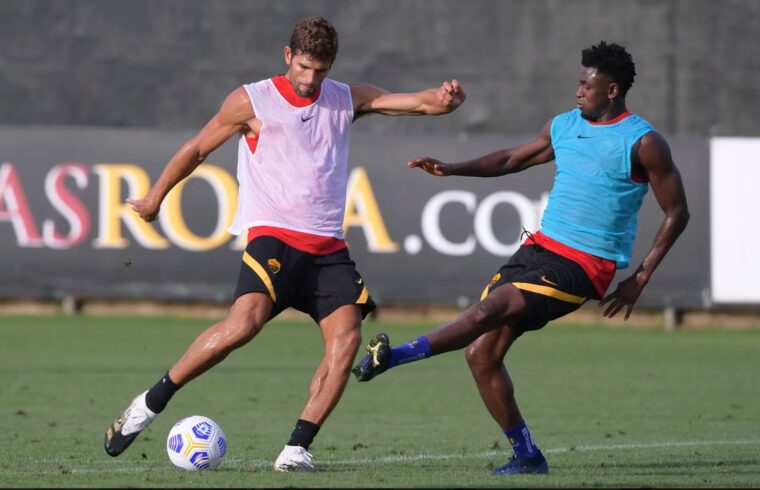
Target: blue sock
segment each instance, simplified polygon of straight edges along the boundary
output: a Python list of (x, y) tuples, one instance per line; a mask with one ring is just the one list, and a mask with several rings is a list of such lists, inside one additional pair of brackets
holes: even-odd
[(428, 340), (424, 335), (415, 340), (396, 347), (391, 348), (388, 368), (394, 367), (398, 365), (423, 359), (431, 356), (431, 348)]
[(510, 429), (502, 429), (505, 435), (511, 444), (514, 452), (519, 457), (532, 457), (539, 453), (538, 447), (534, 443), (527, 427), (523, 420), (519, 425)]

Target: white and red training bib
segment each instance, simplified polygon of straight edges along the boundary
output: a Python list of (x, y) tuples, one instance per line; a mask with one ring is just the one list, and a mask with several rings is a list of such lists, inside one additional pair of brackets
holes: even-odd
[(353, 107), (349, 85), (325, 78), (315, 101), (298, 97), (285, 77), (281, 76), (243, 86), (250, 97), (256, 117), (263, 123), (256, 141), (242, 136), (239, 143), (237, 177), (239, 184), (238, 204), (233, 222), (228, 231), (236, 235), (245, 232), (252, 227), (273, 227), (342, 240), (347, 184), (350, 129), (353, 118)]

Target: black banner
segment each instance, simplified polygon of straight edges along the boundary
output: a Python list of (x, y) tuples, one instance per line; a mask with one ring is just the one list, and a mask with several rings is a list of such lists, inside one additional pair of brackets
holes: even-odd
[[(144, 224), (125, 202), (125, 198), (143, 196), (178, 147), (190, 136), (192, 132), (128, 129), (2, 127), (0, 137), (0, 298), (58, 298), (62, 297), (229, 300), (234, 289), (244, 242), (226, 233), (236, 202), (236, 142), (230, 141), (217, 151), (165, 200), (157, 222)], [(466, 304), (476, 300), (491, 276), (517, 250), (523, 229), (537, 230), (553, 177), (552, 163), (514, 175), (489, 179), (453, 177), (437, 178), (406, 167), (406, 160), (426, 154), (449, 162), (470, 158), (526, 141), (529, 137), (490, 135), (452, 137), (389, 137), (362, 132), (359, 126), (353, 129), (345, 234), (352, 254), (375, 299), (381, 303), (409, 303)], [(708, 170), (708, 142), (702, 138), (670, 138), (671, 149), (683, 175), (692, 214), (690, 226), (663, 263), (640, 299), (640, 306), (699, 307), (709, 301)], [(641, 211), (632, 268), (618, 272), (617, 282), (633, 270), (649, 248), (663, 216), (650, 192)]]

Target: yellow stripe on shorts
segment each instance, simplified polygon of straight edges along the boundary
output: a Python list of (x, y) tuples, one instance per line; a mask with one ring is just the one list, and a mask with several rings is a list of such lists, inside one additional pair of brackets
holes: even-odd
[(365, 285), (357, 301), (356, 300), (356, 304), (366, 304), (367, 301), (369, 297), (369, 293), (367, 288)]
[(243, 262), (251, 268), (260, 278), (264, 284), (267, 288), (270, 296), (273, 302), (276, 302), (276, 295), (274, 289), (273, 284), (270, 278), (263, 267), (251, 256), (250, 256), (246, 250), (243, 255)]
[(587, 298), (582, 297), (570, 294), (551, 287), (529, 283), (515, 282), (513, 285), (519, 289), (528, 291), (547, 296), (563, 301), (572, 303), (581, 304), (585, 302)]

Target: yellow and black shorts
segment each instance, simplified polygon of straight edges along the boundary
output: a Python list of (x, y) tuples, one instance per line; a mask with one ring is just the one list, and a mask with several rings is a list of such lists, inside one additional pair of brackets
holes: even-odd
[(361, 308), (363, 318), (375, 309), (376, 305), (370, 296), (366, 286), (346, 248), (326, 255), (314, 255), (294, 248), (271, 236), (260, 236), (249, 242), (244, 253), (239, 277), (234, 296), (235, 300), (246, 293), (259, 292), (267, 294), (272, 300), (274, 304), (270, 319), (274, 317), (287, 308), (291, 307), (310, 315), (317, 323), (342, 306), (354, 303)]
[(495, 288), (505, 284), (511, 284), (521, 291), (527, 306), (527, 312), (512, 327), (518, 335), (530, 330), (538, 330), (550, 321), (563, 316), (576, 310), (589, 299), (599, 299), (597, 290), (583, 268), (574, 261), (546, 249), (536, 244), (522, 245), (505, 265), (494, 275), (482, 293), (481, 300)]

